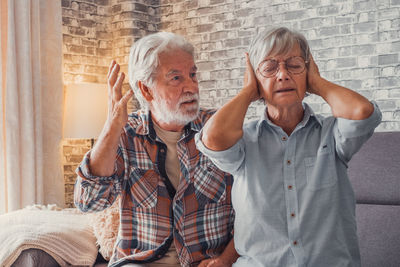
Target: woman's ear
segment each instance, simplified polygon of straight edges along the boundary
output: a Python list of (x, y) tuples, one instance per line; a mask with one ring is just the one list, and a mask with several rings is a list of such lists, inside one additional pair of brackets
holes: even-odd
[(138, 81), (137, 83), (138, 87), (140, 90), (144, 98), (149, 102), (153, 100), (154, 99), (151, 92), (147, 86), (141, 81)]

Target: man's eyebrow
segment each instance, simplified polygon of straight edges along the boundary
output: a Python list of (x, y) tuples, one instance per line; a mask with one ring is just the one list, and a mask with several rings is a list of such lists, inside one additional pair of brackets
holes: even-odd
[[(165, 75), (166, 77), (176, 74), (181, 74), (181, 71), (173, 69), (171, 70)], [(197, 69), (198, 69), (196, 65), (195, 65), (189, 70), (192, 71), (197, 71)]]
[(179, 74), (182, 73), (178, 70), (175, 70), (174, 69), (170, 70), (165, 76), (167, 77), (175, 74)]

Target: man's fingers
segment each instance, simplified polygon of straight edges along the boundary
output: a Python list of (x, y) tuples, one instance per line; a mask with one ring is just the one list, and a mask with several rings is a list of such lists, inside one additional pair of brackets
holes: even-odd
[(115, 63), (113, 69), (112, 67), (111, 73), (108, 79), (108, 83), (111, 88), (113, 88), (118, 77), (118, 73), (120, 69), (120, 68), (119, 64)]
[(110, 63), (107, 75), (107, 79), (110, 77), (111, 73), (111, 72), (113, 68), (116, 63), (115, 59), (114, 61), (113, 59), (111, 63)]
[(125, 74), (122, 72), (118, 78), (114, 86), (113, 87), (113, 99), (115, 102), (119, 101), (122, 97), (122, 87), (123, 81), (125, 77)]
[(133, 91), (130, 89), (129, 88), (128, 92), (125, 93), (121, 100), (121, 104), (123, 105), (127, 105), (127, 104), (129, 100), (132, 96), (133, 95)]

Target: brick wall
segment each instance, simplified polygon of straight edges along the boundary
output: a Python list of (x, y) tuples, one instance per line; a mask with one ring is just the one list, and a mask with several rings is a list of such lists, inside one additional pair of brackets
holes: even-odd
[[(244, 67), (244, 53), (255, 34), (270, 25), (285, 26), (299, 30), (309, 40), (313, 54), (323, 77), (359, 92), (368, 98), (377, 102), (383, 113), (383, 123), (379, 126), (378, 131), (400, 131), (400, 0), (369, 0), (365, 1), (333, 0), (269, 0), (191, 0), (62, 0), (64, 45), (63, 47), (64, 83), (87, 82), (106, 83), (106, 75), (110, 61), (114, 58), (121, 64), (122, 70), (126, 72), (130, 45), (137, 39), (149, 33), (159, 31), (172, 31), (181, 34), (194, 44), (196, 51), (196, 61), (199, 68), (199, 76), (201, 95), (201, 105), (205, 107), (220, 107), (241, 90)], [(75, 177), (73, 171), (85, 152), (89, 149), (90, 140), (64, 140), (64, 161), (65, 179), (67, 186), (66, 201), (71, 206), (72, 186)], [(330, 114), (330, 108), (318, 96), (311, 96), (306, 99), (317, 113)], [(263, 104), (251, 104), (247, 117), (249, 119), (257, 118), (263, 109)], [(135, 110), (138, 106), (137, 101), (131, 101), (129, 110)], [(125, 82), (124, 91), (129, 90), (129, 85)]]
[[(113, 58), (121, 65), (121, 71), (127, 73), (127, 65), (130, 47), (135, 40), (149, 33), (156, 31), (159, 23), (159, 0), (131, 0), (127, 1), (115, 0), (62, 0), (63, 28), (63, 68), (65, 84), (86, 82), (95, 83), (105, 83), (109, 64)], [(84, 155), (90, 148), (90, 139), (65, 139), (63, 143), (63, 156), (66, 206), (72, 207), (73, 186), (76, 176), (74, 171)], [(129, 111), (136, 110), (139, 106), (138, 101), (134, 100), (129, 103)], [(129, 88), (128, 79), (124, 80), (123, 91), (126, 92)]]
[[(359, 92), (371, 100), (376, 100), (383, 113), (383, 123), (379, 126), (378, 131), (400, 131), (400, 0), (376, 0), (360, 1), (338, 0), (331, 1), (323, 0), (291, 0), (287, 1), (277, 0), (202, 0), (194, 1), (171, 0), (162, 2), (160, 30), (179, 32), (195, 45), (201, 90), (202, 106), (219, 107), (234, 95), (241, 89), (244, 63), (244, 53), (255, 34), (270, 25), (283, 26), (296, 29), (303, 33), (309, 41), (313, 54), (323, 77)], [(330, 115), (330, 108), (320, 97), (311, 96), (305, 100), (319, 113)], [(247, 118), (256, 118), (262, 111), (262, 106), (255, 104), (250, 107)]]

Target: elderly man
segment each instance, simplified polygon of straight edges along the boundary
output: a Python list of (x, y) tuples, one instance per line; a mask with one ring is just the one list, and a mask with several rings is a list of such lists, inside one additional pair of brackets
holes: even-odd
[[(206, 157), (195, 148), (194, 135), (200, 130), (207, 119), (212, 115), (212, 111), (199, 109), (199, 92), (192, 46), (183, 37), (171, 33), (161, 32), (149, 35), (139, 40), (132, 46), (129, 59), (129, 72), (130, 84), (133, 90), (122, 96), (121, 89), (125, 73), (118, 74), (120, 67), (113, 61), (109, 69), (108, 80), (109, 93), (108, 118), (95, 146), (88, 152), (77, 170), (78, 176), (75, 187), (75, 205), (82, 211), (98, 211), (109, 207), (120, 194), (120, 225), (114, 252), (109, 266), (166, 266), (230, 266), (237, 258), (232, 241), (234, 214), (231, 203), (232, 176), (220, 170)], [(126, 105), (134, 92), (141, 105), (141, 110), (128, 115)]]
[[(275, 28), (260, 33), (250, 45), (244, 86), (241, 92), (225, 105), (209, 120), (195, 141), (199, 149), (208, 156), (223, 170), (228, 170), (235, 176), (232, 191), (232, 202), (236, 213), (235, 222), (235, 248), (240, 256), (234, 265), (244, 267), (283, 266), (287, 267), (360, 266), (360, 257), (356, 229), (354, 193), (347, 175), (347, 165), (352, 156), (371, 135), (381, 119), (381, 114), (377, 106), (356, 92), (322, 79), (310, 53), (307, 41), (302, 35), (286, 28)], [(331, 107), (333, 116), (325, 118), (315, 114), (307, 104), (303, 102), (306, 92), (321, 96)], [(260, 120), (243, 125), (247, 108), (252, 101), (262, 98), (266, 104), (266, 109)]]

